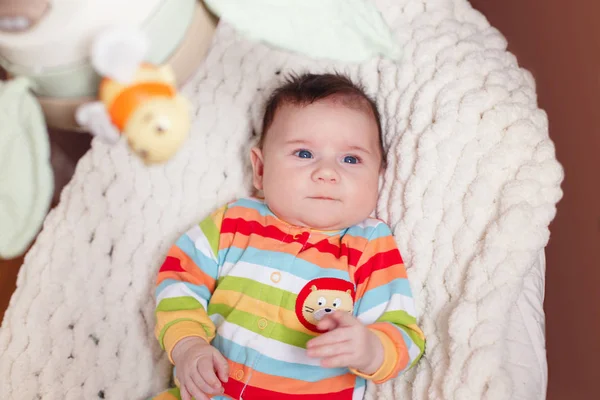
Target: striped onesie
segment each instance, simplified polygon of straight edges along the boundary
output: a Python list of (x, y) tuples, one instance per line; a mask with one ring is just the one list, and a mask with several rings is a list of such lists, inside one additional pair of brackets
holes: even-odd
[[(289, 225), (275, 216), (261, 199), (245, 197), (217, 210), (181, 236), (170, 250), (158, 274), (156, 293), (156, 336), (161, 346), (169, 355), (177, 342), (185, 337), (196, 336), (204, 338), (222, 353), (229, 365), (229, 381), (223, 385), (225, 393), (212, 399), (313, 400), (326, 395), (328, 400), (354, 400), (363, 398), (367, 379), (380, 383), (395, 377), (413, 366), (422, 355), (425, 342), (423, 334), (416, 324), (414, 304), (404, 265), (389, 227), (381, 221), (370, 218), (359, 224), (339, 231), (322, 231)], [(370, 377), (346, 368), (322, 368), (319, 360), (306, 356), (306, 342), (320, 334), (315, 325), (326, 315), (334, 310), (350, 312), (373, 331), (381, 340), (385, 350), (384, 365)], [(178, 390), (174, 389), (154, 398), (167, 399), (178, 398)]]

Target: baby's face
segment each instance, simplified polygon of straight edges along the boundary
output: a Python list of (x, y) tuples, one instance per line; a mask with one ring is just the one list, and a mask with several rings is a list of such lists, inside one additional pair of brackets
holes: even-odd
[(377, 125), (375, 119), (367, 110), (355, 109), (331, 100), (323, 100), (307, 106), (285, 105), (278, 110), (266, 136), (262, 151), (256, 148), (252, 150), (252, 160), (254, 171), (254, 183), (257, 189), (262, 190), (267, 204), (277, 216), (290, 224), (324, 230), (343, 229), (360, 222), (369, 216), (376, 206), (378, 194), (378, 183), (382, 162)]

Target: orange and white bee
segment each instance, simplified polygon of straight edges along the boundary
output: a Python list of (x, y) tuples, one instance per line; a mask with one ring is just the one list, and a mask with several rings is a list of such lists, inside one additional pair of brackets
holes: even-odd
[(174, 73), (168, 65), (158, 66), (144, 63), (143, 59), (148, 47), (148, 42), (142, 34), (133, 28), (115, 28), (100, 35), (92, 48), (92, 65), (103, 78), (98, 90), (98, 101), (85, 104), (78, 109), (76, 115), (77, 122), (95, 135), (110, 143), (118, 141), (121, 135), (125, 137), (131, 149), (147, 164), (165, 162), (177, 152), (189, 134), (190, 126), (190, 103), (177, 92)]

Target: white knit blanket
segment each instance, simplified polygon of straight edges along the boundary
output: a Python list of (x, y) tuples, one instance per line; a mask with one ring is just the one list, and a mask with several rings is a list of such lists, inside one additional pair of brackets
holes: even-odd
[(364, 83), (379, 101), (390, 162), (384, 179), (377, 213), (391, 224), (404, 256), (427, 342), (426, 356), (412, 372), (378, 388), (370, 385), (367, 399), (510, 399), (513, 386), (506, 368), (508, 314), (535, 259), (549, 240), (548, 225), (554, 216), (563, 174), (548, 136), (547, 117), (537, 106), (533, 79), (506, 50), (505, 39), (464, 0), (375, 0), (405, 50), (402, 64), (380, 59), (358, 66), (336, 66), (323, 62), (317, 63), (245, 40), (227, 25), (221, 25), (206, 62), (184, 90), (196, 109), (190, 144), (167, 165), (147, 169), (120, 144), (112, 147), (96, 142), (79, 163), (74, 178), (62, 194), (60, 203), (47, 218), (43, 230), (20, 271), (17, 288), (0, 330), (0, 398), (4, 400), (55, 399), (142, 399), (167, 387), (171, 367), (153, 337), (154, 277), (167, 249), (181, 233), (221, 203), (248, 193), (250, 186), (247, 150), (263, 96), (287, 71), (339, 69)]

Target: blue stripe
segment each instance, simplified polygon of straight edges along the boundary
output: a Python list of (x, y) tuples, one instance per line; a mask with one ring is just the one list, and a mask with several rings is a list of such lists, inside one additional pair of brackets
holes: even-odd
[(371, 240), (377, 239), (383, 237), (392, 236), (391, 229), (384, 223), (378, 220), (378, 224), (374, 226), (365, 227), (353, 226), (349, 228), (347, 234), (357, 237), (361, 237), (366, 239)]
[(209, 289), (204, 285), (195, 285), (188, 282), (185, 282), (172, 279), (166, 279), (160, 283), (155, 290), (155, 295), (157, 299), (159, 295), (164, 289), (173, 284), (182, 283), (187, 287), (194, 293), (200, 297), (208, 301), (211, 296)]
[[(367, 291), (359, 301), (358, 314), (361, 314), (383, 303), (387, 303), (392, 295), (397, 293), (408, 297), (412, 299), (412, 291), (408, 279), (404, 278), (398, 278), (386, 284)], [(387, 311), (394, 311), (392, 310), (384, 310)]]
[[(298, 277), (306, 280), (310, 280), (319, 277), (333, 277), (349, 281), (350, 277), (348, 271), (339, 270), (331, 268), (322, 268), (317, 265), (305, 260), (298, 258), (292, 254), (281, 252), (262, 250), (257, 249), (253, 247), (242, 249), (238, 247), (232, 247), (221, 250), (226, 253), (225, 258), (225, 262), (235, 263), (242, 261), (272, 268), (281, 271), (287, 272)], [(220, 251), (219, 257), (222, 256)]]
[(256, 199), (248, 198), (243, 198), (236, 201), (229, 206), (229, 210), (230, 209), (237, 207), (247, 208), (255, 210), (262, 216), (274, 215), (273, 214), (266, 205), (265, 203), (260, 200)]
[(405, 330), (398, 326), (395, 326), (401, 333), (402, 336), (407, 348), (407, 351), (411, 346), (413, 343), (414, 345), (413, 341), (408, 335), (405, 331)]
[(354, 387), (356, 388), (354, 389), (358, 389), (363, 387), (366, 386), (366, 380), (363, 378), (357, 376), (356, 382)]
[[(234, 362), (250, 367), (259, 372), (274, 376), (288, 378), (308, 382), (314, 382), (333, 377), (344, 375), (349, 373), (348, 368), (325, 368), (276, 360), (261, 354), (254, 350), (237, 344), (229, 340), (224, 338), (217, 333), (215, 338), (212, 343), (226, 358)], [(258, 356), (258, 362), (254, 362)]]
[(203, 254), (201, 251), (196, 248), (194, 243), (190, 237), (186, 233), (177, 240), (176, 245), (178, 247), (187, 255), (191, 258), (196, 265), (208, 275), (216, 279), (218, 271), (217, 263), (212, 259)]

